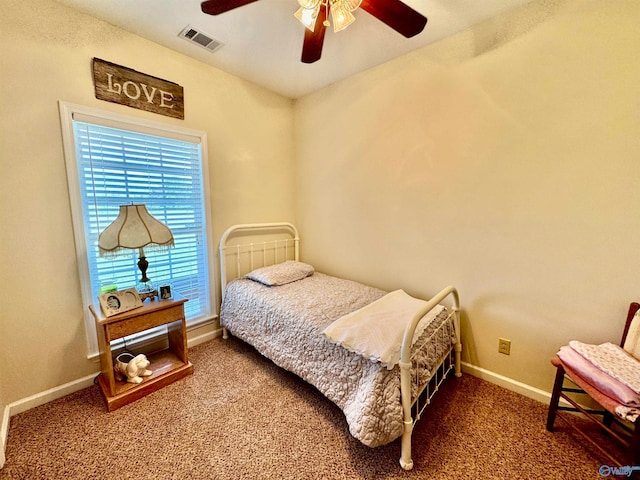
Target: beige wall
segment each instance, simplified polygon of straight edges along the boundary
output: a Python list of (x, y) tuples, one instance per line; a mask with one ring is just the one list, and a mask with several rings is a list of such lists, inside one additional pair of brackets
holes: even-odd
[[(296, 169), (296, 216), (301, 232), (303, 257), (321, 270), (361, 280), (387, 289), (402, 288), (415, 295), (430, 296), (449, 283), (458, 287), (463, 305), (464, 361), (549, 392), (553, 373), (549, 360), (559, 346), (576, 337), (588, 342), (619, 341), (628, 302), (639, 299), (640, 231), (640, 107), (640, 11), (637, 0), (537, 2), (441, 42), (341, 82), (300, 100), (295, 106)], [(498, 336), (512, 340), (511, 356), (497, 354)]]
[[(292, 182), (291, 101), (273, 93), (48, 0), (3, 0), (0, 22), (0, 160), (3, 174), (0, 178), (0, 276), (2, 280), (0, 322), (0, 364), (3, 368), (0, 385), (4, 395), (1, 406), (96, 372), (99, 366), (87, 360), (83, 317), (57, 101), (61, 100), (101, 109), (205, 131), (208, 135), (208, 151), (213, 213), (214, 247), (225, 228), (234, 223), (293, 219)], [(185, 121), (171, 119), (94, 99), (90, 58), (97, 57), (182, 84), (185, 92)]]
[[(61, 100), (208, 132), (215, 246), (222, 231), (232, 223), (296, 219), (302, 233), (302, 255), (319, 269), (387, 288), (404, 288), (414, 295), (429, 296), (448, 283), (459, 287), (464, 307), (465, 361), (548, 391), (551, 379), (548, 359), (559, 345), (578, 335), (586, 341), (617, 340), (627, 303), (639, 295), (638, 267), (640, 148), (640, 68), (638, 64), (640, 14), (636, 1), (541, 1), (311, 95), (295, 103), (243, 81), (48, 0), (4, 0), (0, 24), (0, 158), (3, 174), (0, 178), (0, 300), (3, 306), (0, 316), (0, 411), (4, 405), (95, 372), (98, 366), (87, 359), (57, 101)], [(185, 121), (173, 120), (94, 99), (89, 62), (94, 56), (177, 82), (185, 88)], [(513, 340), (511, 356), (497, 354), (498, 335)]]

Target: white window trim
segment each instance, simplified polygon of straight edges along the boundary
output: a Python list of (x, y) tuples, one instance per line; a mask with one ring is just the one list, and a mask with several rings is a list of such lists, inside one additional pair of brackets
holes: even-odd
[(85, 106), (59, 101), (59, 109), (62, 132), (64, 153), (70, 200), (78, 269), (83, 305), (85, 330), (87, 343), (87, 359), (97, 359), (99, 355), (95, 322), (87, 307), (97, 302), (93, 297), (90, 281), (84, 220), (82, 210), (82, 199), (79, 182), (73, 124), (74, 114), (97, 119), (103, 122), (108, 122), (119, 128), (177, 138), (197, 138), (201, 146), (206, 228), (209, 277), (210, 313), (208, 317), (192, 319), (187, 326), (192, 327), (211, 321), (216, 318), (215, 309), (217, 304), (216, 300), (214, 255), (210, 244), (212, 237), (211, 195), (209, 181), (206, 132), (109, 112)]

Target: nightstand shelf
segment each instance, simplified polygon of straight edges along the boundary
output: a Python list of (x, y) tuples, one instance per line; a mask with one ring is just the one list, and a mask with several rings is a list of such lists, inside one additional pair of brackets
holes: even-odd
[[(98, 305), (91, 305), (90, 310), (95, 318), (100, 351), (101, 373), (98, 378), (98, 383), (109, 412), (117, 409), (192, 373), (193, 366), (188, 359), (184, 305), (187, 300), (176, 294), (172, 300), (145, 302), (142, 307), (110, 317), (105, 317)], [(117, 339), (163, 325), (167, 325), (169, 348), (146, 356), (151, 363), (148, 369), (154, 373), (148, 377), (143, 377), (142, 383), (136, 384), (116, 380), (114, 373), (114, 359), (110, 342)]]

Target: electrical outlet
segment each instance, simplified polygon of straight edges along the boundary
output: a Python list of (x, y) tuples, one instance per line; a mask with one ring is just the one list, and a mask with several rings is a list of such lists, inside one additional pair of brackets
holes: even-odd
[(506, 355), (510, 355), (510, 353), (511, 341), (507, 339), (499, 338), (498, 347), (498, 352)]

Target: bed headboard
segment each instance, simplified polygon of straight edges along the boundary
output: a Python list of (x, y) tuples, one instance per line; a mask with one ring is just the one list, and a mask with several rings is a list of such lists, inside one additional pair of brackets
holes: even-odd
[(254, 269), (279, 263), (289, 260), (299, 260), (299, 238), (297, 229), (293, 224), (284, 222), (270, 223), (242, 224), (231, 226), (224, 232), (220, 240), (220, 272), (222, 299), (228, 282), (234, 279), (242, 277)]

